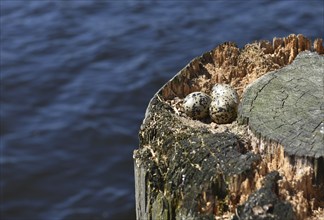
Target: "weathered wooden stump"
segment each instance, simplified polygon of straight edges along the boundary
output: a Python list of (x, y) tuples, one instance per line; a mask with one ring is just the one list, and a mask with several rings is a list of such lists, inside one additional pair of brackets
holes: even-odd
[[(275, 38), (272, 44), (266, 41), (257, 42), (247, 45), (241, 50), (232, 43), (225, 43), (193, 60), (154, 95), (148, 106), (139, 134), (140, 142), (139, 149), (134, 151), (134, 157), (136, 192), (136, 207), (137, 219), (251, 219), (299, 219), (324, 216), (324, 154), (323, 95), (324, 59), (323, 55), (324, 51), (321, 39), (316, 39), (312, 47), (310, 41), (301, 35), (291, 35), (282, 39)], [(230, 84), (238, 91), (241, 101), (237, 120), (230, 124), (218, 125), (208, 120), (192, 120), (185, 115), (181, 107), (182, 98), (194, 91), (201, 91), (209, 93), (213, 85), (220, 82)], [(305, 50), (318, 52), (305, 52), (298, 54)]]

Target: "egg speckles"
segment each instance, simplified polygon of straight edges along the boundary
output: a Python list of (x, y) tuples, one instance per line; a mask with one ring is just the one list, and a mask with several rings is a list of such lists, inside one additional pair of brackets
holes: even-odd
[(212, 89), (210, 96), (202, 92), (194, 92), (187, 95), (183, 101), (183, 109), (186, 115), (194, 119), (207, 119), (206, 122), (211, 120), (218, 124), (225, 124), (233, 122), (237, 116), (237, 111), (239, 100), (237, 92), (230, 85), (226, 84), (215, 84)]
[(231, 86), (227, 84), (215, 84), (212, 89), (211, 95), (213, 99), (213, 100), (217, 100), (220, 97), (222, 97), (226, 99), (231, 103), (228, 104), (233, 105), (238, 104), (239, 100), (237, 92)]
[(183, 102), (183, 105), (185, 113), (190, 117), (194, 119), (201, 119), (207, 117), (209, 113), (209, 108), (211, 101), (211, 97), (206, 94), (202, 92), (193, 92), (186, 96)]
[(212, 92), (211, 94), (212, 98), (212, 102), (210, 103), (209, 112), (211, 119), (215, 122), (219, 124), (231, 123), (231, 122), (235, 120), (237, 113), (237, 109), (239, 100), (237, 92), (230, 86), (226, 84), (214, 84), (216, 85), (212, 88)]

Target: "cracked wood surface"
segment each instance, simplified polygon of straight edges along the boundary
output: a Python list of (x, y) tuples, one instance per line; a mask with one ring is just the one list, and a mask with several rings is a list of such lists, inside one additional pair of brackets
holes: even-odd
[[(151, 114), (147, 117), (147, 122), (140, 133), (140, 139), (143, 144), (143, 148), (135, 153), (135, 176), (138, 181), (145, 181), (137, 185), (136, 196), (138, 200), (137, 204), (137, 219), (187, 219), (191, 220), (196, 219), (208, 219), (213, 217), (215, 211), (221, 213), (228, 210), (228, 206), (229, 182), (234, 179), (243, 179), (247, 176), (251, 176), (255, 165), (259, 162), (260, 157), (252, 152), (243, 152), (242, 145), (242, 139), (237, 135), (231, 132), (217, 133), (212, 133), (203, 125), (195, 127), (185, 122), (187, 120), (174, 115), (169, 106), (165, 103), (156, 98), (151, 101)], [(149, 201), (152, 197), (155, 200)], [(236, 191), (240, 187), (236, 186)], [(148, 157), (152, 159), (147, 160)]]
[[(283, 38), (274, 38), (273, 43), (262, 41), (247, 45), (241, 50), (232, 43), (225, 43), (193, 60), (160, 89), (150, 101), (139, 134), (140, 146), (134, 153), (134, 161), (136, 196), (136, 211), (137, 219), (163, 219), (167, 220), (182, 219), (244, 219), (250, 214), (258, 216), (267, 216), (271, 219), (304, 219), (312, 214), (313, 210), (324, 206), (324, 174), (323, 148), (320, 123), (323, 118), (323, 78), (323, 57), (315, 55), (315, 61), (303, 53), (305, 61), (297, 68), (291, 69), (295, 74), (279, 75), (277, 71), (262, 78), (251, 86), (244, 94), (238, 120), (247, 124), (238, 124), (237, 121), (227, 125), (216, 125), (208, 122), (192, 120), (182, 115), (177, 103), (190, 92), (197, 91), (208, 92), (215, 83), (230, 83), (241, 95), (246, 86), (268, 72), (276, 70), (289, 64), (294, 66), (298, 61), (291, 64), (297, 55), (305, 50), (313, 50), (320, 54), (324, 54), (322, 39), (316, 39), (312, 48), (310, 40), (301, 35), (293, 35)], [(278, 170), (281, 180), (277, 182), (277, 174), (267, 173)], [(266, 179), (264, 187), (259, 188), (263, 179)], [(294, 155), (306, 157), (307, 161), (298, 158)], [(262, 153), (258, 148), (265, 148)], [(261, 207), (257, 204), (266, 204)], [(324, 216), (320, 212), (318, 216)]]
[(253, 132), (269, 140), (275, 141), (283, 145), (286, 153), (293, 156), (297, 156), (315, 158), (319, 158), (324, 156), (323, 128), (324, 110), (324, 104), (323, 100), (324, 92), (324, 86), (323, 82), (324, 72), (324, 57), (315, 53), (303, 52), (297, 56), (293, 63), (283, 68), (267, 74), (260, 78), (247, 88), (244, 94), (239, 111), (240, 119), (242, 122), (248, 124)]

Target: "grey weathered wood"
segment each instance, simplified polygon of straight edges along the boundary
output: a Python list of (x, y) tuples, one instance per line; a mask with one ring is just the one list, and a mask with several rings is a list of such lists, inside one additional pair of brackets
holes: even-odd
[[(246, 131), (248, 127), (257, 136), (271, 143), (278, 143), (283, 146), (285, 155), (292, 159), (300, 157), (305, 158), (314, 166), (316, 188), (306, 188), (313, 194), (305, 196), (311, 201), (318, 191), (316, 207), (324, 203), (324, 196), (319, 195), (324, 186), (323, 136), (320, 123), (323, 118), (323, 57), (315, 54), (303, 53), (291, 65), (262, 77), (250, 86), (243, 95), (238, 118), (243, 125), (235, 125), (238, 130), (225, 130), (217, 133), (206, 122), (195, 122), (178, 114), (168, 101), (176, 97), (183, 98), (190, 92), (202, 90), (207, 93), (215, 82), (232, 82), (241, 93), (245, 84), (239, 81), (250, 82), (249, 76), (276, 69), (290, 63), (300, 51), (310, 48), (310, 41), (301, 35), (292, 35), (283, 39), (275, 39), (272, 47), (267, 41), (252, 45), (241, 52), (233, 43), (227, 43), (193, 60), (155, 94), (149, 104), (139, 133), (140, 147), (134, 151), (134, 158), (136, 193), (136, 212), (138, 220), (147, 219), (214, 219), (227, 211), (233, 215), (237, 211), (236, 218), (246, 219), (249, 214), (256, 212), (256, 217), (263, 217), (255, 206), (262, 203), (269, 219), (285, 219), (281, 214), (286, 214), (286, 218), (293, 219), (295, 214), (289, 202), (281, 200), (277, 190), (278, 174), (263, 174), (260, 165), (264, 166), (263, 155), (251, 150), (251, 144)], [(245, 188), (245, 193), (240, 187), (249, 187), (252, 191), (256, 189), (256, 178), (262, 178), (266, 180), (264, 186), (254, 193)], [(318, 39), (316, 48), (323, 54), (322, 40)], [(248, 193), (249, 197), (245, 203), (240, 203), (240, 199)], [(301, 219), (310, 213), (305, 212), (295, 216)], [(303, 187), (312, 187), (307, 184), (292, 190), (303, 190)], [(254, 64), (250, 54), (258, 54)], [(207, 80), (209, 83), (199, 83), (201, 79)], [(261, 177), (254, 175), (259, 172)]]
[[(146, 122), (141, 129), (140, 137), (143, 147), (135, 152), (135, 175), (137, 186), (137, 219), (203, 219), (212, 217), (215, 208), (224, 209), (220, 212), (228, 210), (227, 204), (228, 194), (227, 182), (236, 177), (252, 175), (253, 167), (261, 158), (257, 155), (250, 152), (244, 154), (241, 150), (240, 145), (242, 144), (239, 136), (232, 133), (213, 134), (206, 129), (201, 127), (195, 128), (185, 125), (179, 117), (175, 116), (169, 106), (157, 99), (151, 101), (151, 114), (146, 118)], [(213, 202), (208, 206), (205, 202)]]
[(294, 214), (293, 209), (290, 203), (281, 200), (278, 195), (278, 190), (277, 181), (281, 179), (281, 178), (278, 172), (275, 171), (270, 173), (266, 176), (262, 187), (258, 190), (250, 195), (248, 200), (242, 205), (237, 208), (237, 213), (233, 220), (244, 219), (252, 219), (256, 220), (267, 219), (276, 219), (293, 220), (297, 218)]
[(323, 161), (324, 153), (324, 89), (324, 57), (317, 54), (318, 53), (304, 52), (298, 55), (293, 63), (283, 68), (267, 74), (261, 77), (246, 89), (239, 109), (240, 121), (249, 125), (252, 131), (266, 139), (274, 141), (281, 144), (284, 148), (286, 153), (292, 156), (303, 157), (318, 160), (319, 165), (317, 171), (317, 176), (323, 179), (324, 167)]

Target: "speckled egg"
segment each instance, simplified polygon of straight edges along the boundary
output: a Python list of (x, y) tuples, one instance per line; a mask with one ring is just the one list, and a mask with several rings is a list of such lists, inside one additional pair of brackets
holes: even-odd
[(226, 99), (228, 99), (230, 105), (238, 105), (239, 101), (239, 98), (237, 93), (235, 89), (233, 89), (230, 85), (226, 84), (215, 84), (212, 89), (211, 95), (213, 99), (213, 100), (217, 100), (219, 97), (223, 97)]
[(192, 118), (195, 119), (201, 119), (209, 116), (209, 106), (211, 102), (211, 97), (206, 94), (202, 92), (194, 92), (187, 95), (183, 101), (183, 107), (186, 114), (187, 115)]
[(209, 112), (211, 119), (215, 122), (219, 124), (223, 124), (230, 123), (236, 119), (239, 100), (237, 92), (231, 87), (229, 85), (225, 84), (216, 84), (213, 88), (211, 93), (212, 97), (212, 102), (210, 103)]

